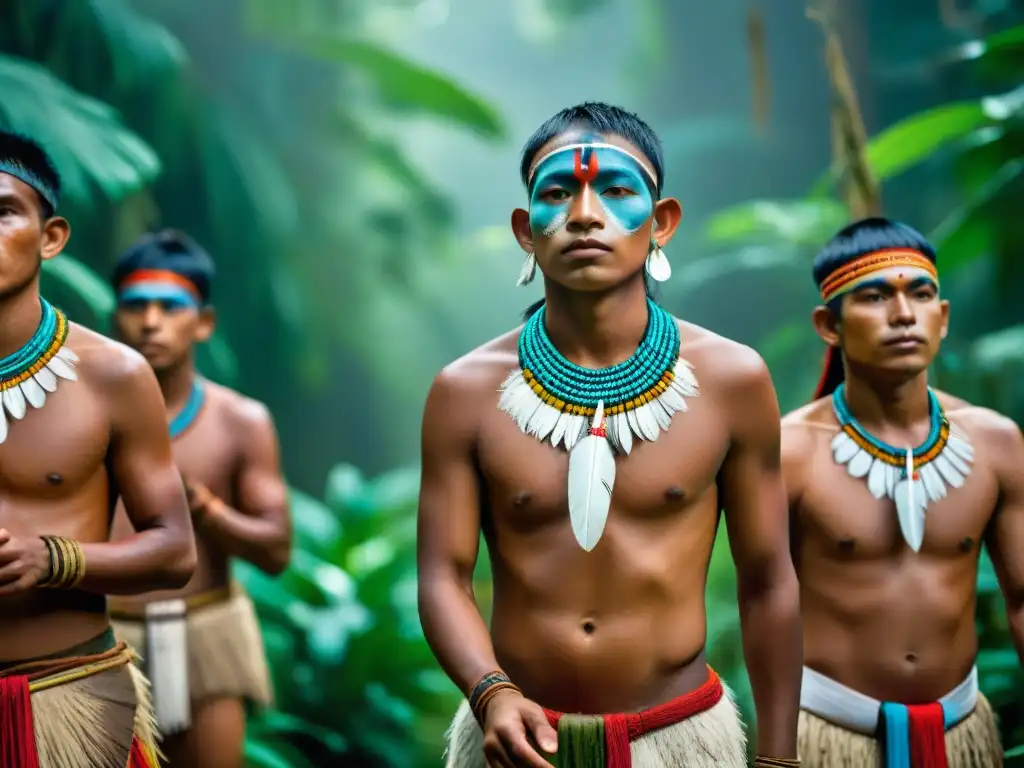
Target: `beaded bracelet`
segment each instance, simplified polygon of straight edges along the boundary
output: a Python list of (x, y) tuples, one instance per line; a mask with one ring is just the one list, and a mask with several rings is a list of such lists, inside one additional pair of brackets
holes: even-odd
[(493, 696), (502, 690), (512, 690), (521, 693), (520, 689), (512, 683), (509, 677), (500, 671), (495, 671), (484, 676), (473, 688), (469, 696), (469, 705), (474, 716), (479, 722), (485, 706)]
[(85, 575), (86, 569), (85, 557), (80, 545), (73, 540), (57, 536), (41, 536), (49, 553), (49, 572), (38, 584), (39, 588), (62, 589), (73, 589), (80, 584)]
[(754, 762), (755, 768), (798, 768), (801, 764), (799, 759), (771, 757), (756, 756)]

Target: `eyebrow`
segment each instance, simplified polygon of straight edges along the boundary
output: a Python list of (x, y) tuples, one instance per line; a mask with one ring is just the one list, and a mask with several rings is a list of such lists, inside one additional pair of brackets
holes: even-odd
[[(878, 277), (862, 282), (852, 289), (853, 293), (873, 289), (877, 290), (881, 289), (892, 290), (893, 286), (890, 279)], [(908, 283), (906, 287), (909, 290), (927, 286), (937, 289), (937, 284), (931, 277), (925, 276), (921, 276), (915, 278)]]

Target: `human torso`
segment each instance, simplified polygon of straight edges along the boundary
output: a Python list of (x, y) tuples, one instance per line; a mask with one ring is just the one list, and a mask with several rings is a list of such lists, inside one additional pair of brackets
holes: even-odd
[[(110, 479), (107, 468), (111, 426), (100, 373), (110, 357), (122, 354), (112, 342), (72, 324), (66, 345), (78, 355), (77, 381), (60, 380), (40, 410), (29, 407), (23, 419), (12, 423), (6, 441), (0, 444), (0, 527), (22, 539), (54, 534), (90, 544), (109, 540), (111, 515)], [(33, 589), (10, 597), (0, 597), (0, 660), (29, 658), (51, 653), (94, 637), (106, 628), (107, 620), (102, 595)]]
[(934, 701), (950, 691), (968, 675), (977, 653), (975, 622), (976, 579), (981, 545), (998, 500), (998, 484), (979, 432), (977, 410), (945, 396), (940, 396), (950, 422), (966, 433), (976, 451), (972, 470), (962, 488), (950, 488), (947, 497), (927, 506), (923, 544), (916, 554), (904, 543), (893, 500), (873, 498), (863, 478), (855, 478), (834, 462), (830, 444), (838, 429), (828, 400), (807, 408), (799, 420), (787, 420), (783, 440), (799, 440), (807, 463), (801, 470), (801, 495), (794, 509), (794, 552), (801, 588), (805, 665), (875, 699), (908, 703)]
[[(174, 460), (183, 477), (194, 483), (201, 483), (229, 506), (237, 508), (235, 483), (241, 454), (241, 448), (232, 416), (237, 394), (209, 382), (203, 382), (205, 395), (202, 409), (192, 424), (172, 442)], [(180, 590), (151, 592), (142, 595), (111, 598), (111, 610), (138, 613), (147, 603), (190, 596), (227, 586), (230, 580), (230, 559), (218, 546), (203, 534), (200, 526), (196, 533), (197, 567), (187, 586)], [(113, 537), (116, 540), (132, 535), (132, 528), (120, 501), (115, 514)]]
[[(484, 491), (482, 522), (493, 570), (492, 638), (499, 663), (527, 695), (548, 707), (563, 711), (596, 712), (632, 711), (667, 700), (705, 682), (703, 652), (706, 634), (704, 597), (707, 568), (718, 522), (716, 478), (730, 440), (713, 387), (706, 387), (654, 442), (636, 440), (628, 456), (618, 456), (610, 513), (603, 536), (592, 552), (583, 551), (572, 534), (567, 503), (568, 454), (523, 433), (510, 417), (498, 409), (498, 387), (517, 364), (514, 333), (496, 342), (479, 359), (479, 396), (471, 406), (479, 410), (478, 469)], [(680, 356), (693, 363), (700, 384), (711, 363), (710, 334), (684, 325)]]

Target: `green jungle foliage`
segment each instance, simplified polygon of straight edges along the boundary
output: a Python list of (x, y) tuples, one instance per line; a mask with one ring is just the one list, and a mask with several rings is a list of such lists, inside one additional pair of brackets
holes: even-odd
[[(219, 382), (239, 384), (280, 414), (290, 389), (323, 384), (322, 351), (340, 349), (386, 388), (388, 376), (372, 372), (364, 342), (338, 313), (351, 317), (384, 288), (411, 291), (409, 261), (444, 242), (452, 218), (449, 204), (374, 125), (381, 113), (435, 116), (487, 137), (501, 138), (504, 126), (493, 108), (446, 78), (376, 45), (343, 35), (360, 11), (358, 2), (330, 14), (309, 2), (284, 5), (268, 0), (147, 0), (18, 0), (0, 30), (0, 126), (31, 134), (46, 143), (67, 183), (65, 211), (76, 227), (71, 253), (46, 264), (43, 290), (80, 322), (104, 330), (115, 301), (104, 279), (115, 253), (145, 229), (170, 221), (194, 234), (221, 258), (223, 274), (233, 276), (219, 303), (228, 307), (217, 338), (202, 351), (201, 369)], [(300, 768), (329, 765), (416, 768), (439, 764), (444, 731), (459, 699), (425, 644), (416, 614), (415, 517), (418, 471), (401, 469), (366, 480), (355, 467), (340, 465), (331, 472), (321, 500), (294, 490), (295, 549), (291, 568), (276, 580), (240, 563), (236, 573), (256, 600), (277, 690), (277, 708), (253, 719), (245, 753), (252, 768)], [(1011, 291), (1021, 278), (1022, 231), (1015, 218), (1024, 166), (1024, 27), (952, 51), (943, 65), (977, 81), (978, 94), (905, 119), (873, 139), (868, 157), (883, 182), (915, 169), (955, 176), (960, 186), (956, 204), (932, 229), (958, 318), (977, 318), (955, 328), (935, 372), (942, 387), (1024, 420), (1024, 309)], [(795, 285), (807, 284), (804, 307), (815, 301), (808, 274), (810, 254), (849, 217), (832, 195), (829, 173), (802, 200), (755, 201), (721, 213), (706, 228), (712, 258), (681, 269), (677, 279), (697, 285), (721, 271), (781, 274)], [(984, 555), (978, 584), (982, 687), (998, 709), (1010, 755), (1024, 746), (1024, 686), (992, 567)], [(713, 556), (708, 584), (710, 660), (733, 688), (748, 720), (754, 715), (741, 652), (733, 570), (723, 530)], [(773, 369), (784, 407), (798, 405), (813, 388), (819, 347), (801, 313), (767, 332), (758, 347)], [(374, 189), (361, 208), (343, 196), (355, 179)], [(489, 568), (481, 562), (477, 594), (489, 609)], [(357, 248), (365, 259), (312, 259), (312, 255)], [(329, 161), (308, 149), (314, 141), (332, 147)], [(239, 53), (226, 60), (215, 55), (223, 47)], [(338, 94), (335, 99), (315, 99), (312, 92)]]

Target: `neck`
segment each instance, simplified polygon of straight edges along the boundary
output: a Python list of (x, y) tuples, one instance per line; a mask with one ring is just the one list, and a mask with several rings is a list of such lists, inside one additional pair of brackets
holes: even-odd
[(0, 339), (0, 360), (20, 350), (32, 337), (38, 328), (42, 317), (42, 307), (38, 290), (38, 281), (34, 281), (33, 284), (14, 294), (0, 298), (0, 325), (3, 329)]
[(606, 367), (623, 362), (635, 353), (645, 332), (648, 321), (648, 311), (643, 274), (607, 292), (582, 292), (570, 290), (551, 281), (545, 281), (545, 328), (552, 342), (562, 355), (578, 365), (593, 369)]
[(865, 428), (885, 426), (908, 427), (918, 424), (929, 416), (929, 405), (927, 372), (923, 371), (910, 378), (886, 381), (864, 376), (848, 375), (851, 368), (847, 367), (848, 374), (845, 384), (845, 399), (850, 412)]
[(190, 354), (186, 360), (175, 366), (157, 372), (157, 378), (164, 397), (166, 410), (170, 414), (176, 413), (184, 407), (190, 396), (195, 375), (194, 363)]

